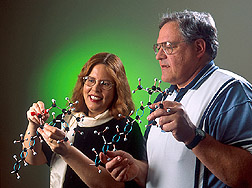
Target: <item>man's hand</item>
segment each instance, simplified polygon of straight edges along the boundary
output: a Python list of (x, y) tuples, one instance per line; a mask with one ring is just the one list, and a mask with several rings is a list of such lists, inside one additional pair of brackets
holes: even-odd
[(137, 176), (139, 169), (138, 165), (136, 164), (136, 160), (129, 154), (126, 152), (119, 150), (114, 152), (110, 151), (107, 151), (106, 156), (104, 153), (100, 153), (100, 156), (101, 162), (105, 164), (107, 170), (116, 181), (122, 181), (120, 182), (130, 181), (134, 179)]
[[(189, 118), (182, 104), (174, 101), (163, 101), (163, 108), (159, 108), (150, 114), (147, 118), (150, 121), (159, 118), (159, 124), (162, 129), (163, 130), (167, 132), (172, 132), (172, 133), (176, 140), (183, 142), (186, 144), (188, 144), (192, 141), (195, 136), (195, 127)], [(155, 106), (160, 106), (160, 102), (148, 106), (152, 109), (155, 109)]]

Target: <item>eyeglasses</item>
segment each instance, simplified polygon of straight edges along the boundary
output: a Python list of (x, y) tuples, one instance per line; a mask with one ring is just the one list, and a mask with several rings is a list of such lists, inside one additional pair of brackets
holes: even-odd
[(114, 84), (115, 83), (110, 82), (112, 81), (107, 80), (96, 80), (95, 78), (88, 76), (84, 76), (86, 77), (83, 77), (84, 84), (90, 87), (93, 87), (96, 83), (98, 81), (99, 84), (103, 90), (110, 90)]
[(159, 51), (161, 47), (162, 49), (165, 53), (167, 55), (171, 55), (173, 51), (173, 49), (180, 43), (185, 42), (187, 41), (181, 41), (177, 42), (173, 42), (175, 43), (168, 42), (158, 43), (153, 45), (153, 48), (156, 55), (157, 55), (157, 54)]

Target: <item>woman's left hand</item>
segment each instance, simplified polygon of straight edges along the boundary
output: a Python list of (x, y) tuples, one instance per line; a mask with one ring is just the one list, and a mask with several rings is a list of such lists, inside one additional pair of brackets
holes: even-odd
[(51, 126), (48, 124), (46, 122), (43, 129), (39, 128), (37, 129), (38, 131), (44, 139), (51, 149), (54, 152), (58, 154), (62, 155), (62, 156), (67, 154), (67, 148), (70, 144), (69, 145), (69, 141), (64, 141), (64, 139), (66, 135), (64, 132), (56, 127)]

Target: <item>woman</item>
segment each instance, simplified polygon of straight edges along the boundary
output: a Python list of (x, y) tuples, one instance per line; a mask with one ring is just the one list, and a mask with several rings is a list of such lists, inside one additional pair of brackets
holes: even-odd
[[(104, 167), (100, 167), (102, 173), (98, 173), (97, 167), (99, 163), (98, 153), (114, 149), (127, 151), (136, 158), (140, 160), (145, 160), (145, 151), (143, 138), (138, 124), (135, 122), (131, 128), (126, 131), (126, 125), (131, 126), (126, 118), (134, 108), (130, 89), (122, 62), (116, 55), (107, 53), (99, 53), (90, 58), (84, 66), (79, 74), (77, 82), (73, 92), (72, 101), (79, 101), (74, 105), (75, 110), (66, 120), (69, 126), (70, 130), (66, 132), (63, 127), (59, 128), (50, 126), (46, 123), (43, 129), (39, 127), (42, 118), (42, 123), (47, 120), (49, 115), (45, 113), (39, 118), (33, 114), (42, 114), (45, 110), (44, 103), (40, 101), (34, 103), (27, 112), (27, 117), (29, 122), (25, 137), (29, 140), (31, 135), (35, 135), (37, 130), (41, 135), (46, 143), (36, 142), (34, 149), (38, 154), (33, 156), (30, 151), (26, 159), (27, 162), (33, 165), (49, 164), (51, 168), (50, 183), (50, 187), (133, 187), (138, 185), (133, 181), (124, 183), (115, 181), (106, 170)], [(82, 117), (85, 116), (82, 122), (76, 120), (76, 117)], [(62, 141), (65, 137), (69, 138), (69, 142)], [(25, 147), (29, 147), (27, 141)], [(69, 144), (73, 141), (73, 147)], [(120, 138), (124, 136), (125, 140)], [(71, 135), (75, 132), (74, 137)], [(78, 134), (78, 132), (83, 133), (85, 134)]]

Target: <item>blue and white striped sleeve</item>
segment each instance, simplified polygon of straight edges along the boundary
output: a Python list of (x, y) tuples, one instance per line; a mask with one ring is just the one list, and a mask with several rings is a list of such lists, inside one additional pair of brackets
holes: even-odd
[(207, 132), (217, 140), (225, 144), (231, 145), (243, 148), (247, 150), (252, 154), (252, 92), (251, 85), (240, 81), (237, 81), (229, 87), (227, 88), (223, 92), (219, 97), (216, 103), (212, 109), (211, 112), (207, 118), (208, 120), (208, 130)]

